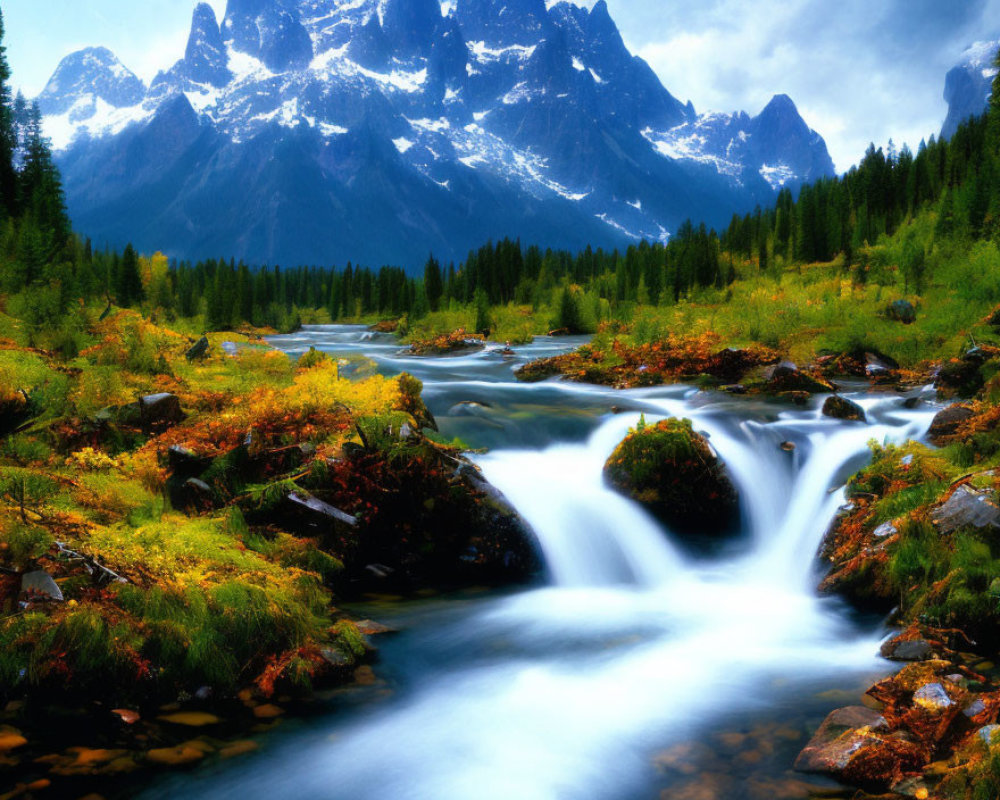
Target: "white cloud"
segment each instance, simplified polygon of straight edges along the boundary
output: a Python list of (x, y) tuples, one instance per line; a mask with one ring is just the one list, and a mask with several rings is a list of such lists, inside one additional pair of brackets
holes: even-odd
[(758, 112), (775, 93), (786, 93), (793, 98), (807, 122), (824, 136), (838, 169), (845, 170), (858, 161), (870, 141), (913, 145), (939, 131), (947, 110), (942, 97), (945, 75), (968, 42), (1000, 31), (1000, 0), (970, 0), (957, 4), (925, 0), (841, 0), (834, 4), (819, 0), (673, 0), (669, 3), (609, 0), (612, 16), (618, 20), (626, 40), (656, 71), (667, 88), (681, 100), (692, 100), (698, 110)]

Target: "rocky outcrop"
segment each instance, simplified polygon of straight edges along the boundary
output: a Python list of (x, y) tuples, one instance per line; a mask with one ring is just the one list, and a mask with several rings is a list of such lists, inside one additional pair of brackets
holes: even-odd
[(607, 462), (604, 471), (606, 481), (620, 493), (640, 503), (678, 534), (701, 537), (717, 537), (733, 530), (739, 514), (738, 496), (721, 460), (706, 438), (694, 431), (689, 420), (668, 419), (651, 426), (641, 422), (616, 449)]

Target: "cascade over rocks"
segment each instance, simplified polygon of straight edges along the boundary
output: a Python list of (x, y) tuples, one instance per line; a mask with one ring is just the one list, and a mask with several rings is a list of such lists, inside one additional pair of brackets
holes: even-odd
[(733, 531), (739, 512), (738, 495), (718, 455), (705, 437), (695, 432), (690, 421), (671, 418), (650, 426), (642, 422), (616, 449), (607, 462), (604, 472), (606, 481), (619, 492), (641, 504), (666, 524), (675, 533), (696, 537), (716, 537)]

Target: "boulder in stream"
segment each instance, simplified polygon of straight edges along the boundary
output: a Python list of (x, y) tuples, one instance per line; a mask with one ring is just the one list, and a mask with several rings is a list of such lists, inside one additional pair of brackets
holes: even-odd
[(934, 444), (939, 445), (946, 443), (946, 438), (955, 435), (962, 424), (970, 420), (975, 416), (975, 412), (969, 407), (961, 405), (953, 405), (938, 413), (933, 420), (929, 433), (929, 437)]
[(833, 392), (837, 389), (832, 383), (820, 377), (815, 377), (804, 372), (791, 362), (783, 362), (777, 365), (766, 368), (763, 374), (766, 384), (764, 388), (767, 392), (775, 394), (793, 393), (820, 394)]
[(825, 416), (835, 419), (847, 421), (858, 421), (865, 422), (867, 419), (864, 409), (858, 404), (839, 395), (833, 395), (826, 400), (823, 407), (822, 412)]
[(606, 463), (604, 472), (607, 482), (620, 493), (640, 503), (661, 520), (674, 532), (681, 535), (717, 537), (735, 530), (739, 514), (738, 496), (721, 460), (706, 437), (694, 431), (690, 420), (672, 418), (647, 426), (643, 420), (619, 445)]

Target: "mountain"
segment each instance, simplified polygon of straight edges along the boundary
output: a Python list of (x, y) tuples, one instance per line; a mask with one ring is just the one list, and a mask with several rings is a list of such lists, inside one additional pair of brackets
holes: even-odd
[(993, 80), (997, 74), (994, 60), (1000, 47), (1000, 40), (977, 42), (966, 50), (960, 63), (949, 72), (946, 78), (944, 97), (950, 108), (941, 133), (942, 138), (950, 138), (957, 130), (960, 125), (971, 117), (980, 115), (986, 110), (991, 93)]
[(647, 63), (629, 52), (603, 0), (590, 9), (542, 0), (267, 0), (230, 0), (222, 24), (207, 3), (196, 7), (185, 56), (145, 87), (105, 49), (72, 54), (60, 66), (42, 97), (46, 129), (54, 140), (74, 223), (100, 242), (136, 244), (186, 258), (234, 254), (253, 263), (392, 263), (415, 267), (432, 251), (443, 259), (460, 259), (475, 245), (507, 235), (553, 247), (618, 246), (643, 237), (663, 240), (687, 217), (725, 225), (732, 215), (772, 201), (776, 190), (834, 173), (823, 139), (806, 125), (789, 97), (778, 96), (758, 115), (701, 115), (667, 91)]

